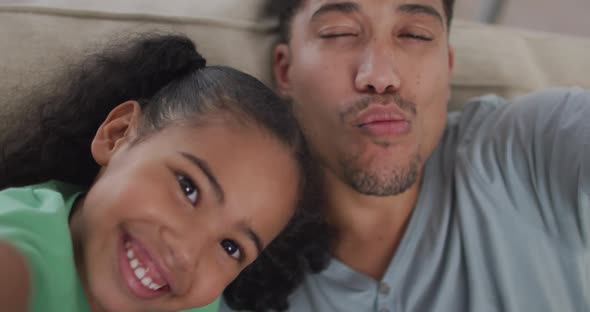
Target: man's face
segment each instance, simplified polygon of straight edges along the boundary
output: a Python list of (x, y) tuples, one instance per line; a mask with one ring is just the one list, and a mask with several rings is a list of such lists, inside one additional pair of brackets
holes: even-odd
[(450, 80), (453, 61), (452, 51), (448, 43), (448, 31), (446, 27), (446, 17), (441, 0), (307, 0), (292, 19), (290, 43), (276, 46), (274, 58), (274, 71), (279, 91), (294, 101), (296, 113), (317, 156), (329, 176), (334, 176), (362, 194), (384, 196), (399, 194), (414, 184), (424, 163), (440, 139), (446, 121), (446, 107), (450, 94)]

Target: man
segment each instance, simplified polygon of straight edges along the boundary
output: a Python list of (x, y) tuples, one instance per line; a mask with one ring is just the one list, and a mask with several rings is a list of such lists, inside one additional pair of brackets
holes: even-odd
[(449, 44), (449, 29), (454, 0), (268, 0), (281, 20), (281, 42), (274, 49), (274, 72), (278, 92), (293, 102), (295, 110), (324, 174), (328, 221), (337, 230), (330, 251), (331, 259), (327, 268), (319, 273), (307, 275), (288, 301), (290, 311), (392, 311), (590, 311), (590, 93), (582, 90), (550, 90), (518, 99), (509, 105), (504, 99), (488, 96), (467, 105), (462, 113), (447, 114), (454, 51)]

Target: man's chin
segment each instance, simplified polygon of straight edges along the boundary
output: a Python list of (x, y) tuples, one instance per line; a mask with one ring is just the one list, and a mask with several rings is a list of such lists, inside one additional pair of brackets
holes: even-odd
[(349, 180), (349, 185), (356, 191), (364, 195), (383, 197), (400, 195), (413, 186), (417, 180), (417, 174), (410, 174), (408, 175), (396, 176), (389, 179), (373, 179), (367, 176), (357, 177), (353, 180)]
[(347, 166), (343, 166), (343, 174), (344, 182), (358, 192), (364, 195), (385, 197), (398, 195), (403, 193), (413, 186), (417, 182), (420, 170), (420, 161), (419, 157), (413, 157), (409, 163), (404, 166), (392, 167), (369, 168), (357, 165), (353, 167)]

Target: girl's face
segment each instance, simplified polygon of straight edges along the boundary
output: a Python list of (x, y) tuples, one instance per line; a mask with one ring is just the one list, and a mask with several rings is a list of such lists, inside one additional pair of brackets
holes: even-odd
[(102, 169), (97, 180), (84, 199), (78, 202), (71, 220), (71, 225), (78, 270), (93, 309), (111, 311), (174, 311), (206, 305), (218, 297), (226, 286), (239, 274), (284, 227), (294, 212), (299, 180), (297, 165), (289, 149), (264, 130), (255, 126), (247, 126), (229, 117), (216, 119), (198, 127), (186, 126), (171, 126), (149, 136), (136, 143), (131, 143), (135, 136), (139, 108), (135, 102), (127, 102), (116, 108), (100, 128), (92, 145), (92, 153)]

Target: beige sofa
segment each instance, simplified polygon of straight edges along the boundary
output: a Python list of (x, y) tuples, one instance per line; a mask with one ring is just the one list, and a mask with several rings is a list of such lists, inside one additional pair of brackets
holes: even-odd
[[(32, 83), (52, 74), (61, 63), (80, 56), (80, 51), (90, 51), (109, 37), (146, 30), (158, 30), (183, 32), (195, 39), (201, 52), (213, 63), (230, 65), (255, 75), (267, 83), (271, 81), (269, 67), (269, 52), (274, 38), (267, 32), (273, 26), (273, 21), (259, 21), (257, 17), (262, 0), (101, 0), (0, 0), (0, 92), (3, 96), (0, 105), (10, 103), (10, 93), (28, 87)], [(453, 26), (451, 40), (456, 52), (455, 76), (452, 82), (453, 94), (450, 109), (458, 109), (467, 98), (491, 92), (510, 97), (550, 86), (575, 86), (590, 87), (590, 39), (569, 37), (558, 35), (483, 25), (457, 20)]]

